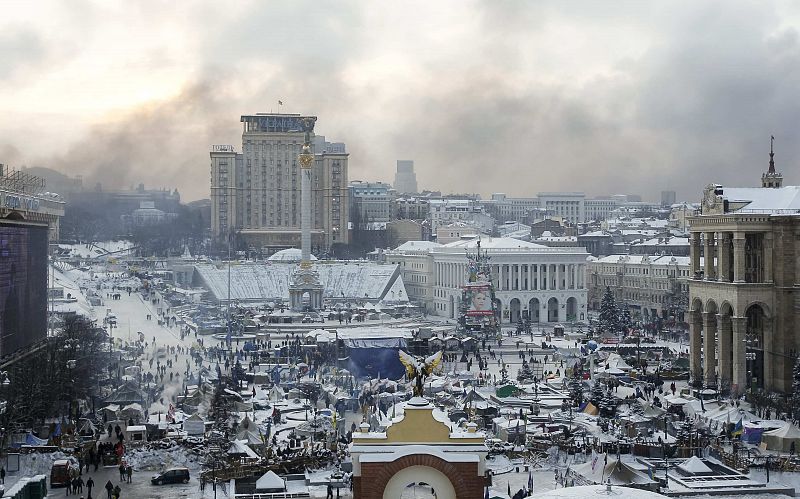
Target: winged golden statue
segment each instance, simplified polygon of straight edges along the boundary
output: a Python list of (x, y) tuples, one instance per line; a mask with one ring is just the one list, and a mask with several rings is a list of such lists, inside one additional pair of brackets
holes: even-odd
[(415, 379), (414, 396), (423, 397), (424, 380), (438, 368), (442, 365), (442, 350), (425, 358), (412, 355), (402, 350), (398, 350), (399, 359), (406, 369), (407, 378), (410, 380)]

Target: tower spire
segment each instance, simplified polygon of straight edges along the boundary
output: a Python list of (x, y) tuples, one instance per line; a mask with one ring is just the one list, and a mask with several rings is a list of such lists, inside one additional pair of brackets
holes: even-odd
[(770, 151), (769, 155), (770, 157), (768, 171), (762, 175), (762, 187), (767, 188), (782, 188), (783, 177), (780, 173), (776, 172), (774, 160), (774, 143), (775, 137), (771, 134), (770, 141)]
[(768, 174), (776, 174), (774, 160), (774, 155), (773, 146), (775, 138), (774, 135), (771, 135), (770, 144), (770, 152), (769, 154), (770, 158), (769, 165)]

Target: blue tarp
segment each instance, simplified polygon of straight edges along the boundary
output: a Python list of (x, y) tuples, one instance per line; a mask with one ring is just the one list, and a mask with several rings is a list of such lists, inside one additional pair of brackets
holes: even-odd
[(744, 426), (742, 440), (748, 443), (756, 445), (760, 444), (762, 439), (763, 429), (764, 428), (760, 428)]
[(404, 366), (400, 363), (398, 352), (400, 348), (405, 349), (407, 344), (406, 339), (401, 337), (393, 337), (389, 338), (353, 338), (344, 340), (345, 345), (349, 350), (350, 359), (348, 369), (357, 377), (386, 378), (396, 380), (402, 377), (405, 372)]
[(34, 436), (31, 432), (26, 435), (26, 439), (25, 442), (27, 445), (38, 446), (46, 445), (48, 441), (48, 440), (39, 438)]
[(399, 362), (398, 348), (350, 348), (350, 361), (348, 370), (357, 377), (362, 377), (367, 376), (373, 378), (385, 378), (396, 380), (402, 377), (405, 372), (405, 367)]

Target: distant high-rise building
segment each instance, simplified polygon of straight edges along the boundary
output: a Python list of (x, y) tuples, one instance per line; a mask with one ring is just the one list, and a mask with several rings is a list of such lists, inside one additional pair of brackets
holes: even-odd
[(661, 205), (664, 207), (668, 207), (676, 204), (676, 191), (661, 191)]
[[(298, 114), (271, 114), (241, 115), (243, 126), (241, 154), (231, 146), (213, 146), (210, 153), (211, 170), (212, 233), (219, 237), (236, 230), (251, 246), (277, 249), (300, 246), (301, 181), (299, 173), (298, 157), (304, 141), (301, 121), (303, 117)], [(326, 251), (333, 243), (348, 243), (348, 185), (347, 181), (348, 159), (345, 144), (326, 142), (324, 136), (313, 136), (312, 140), (315, 159), (312, 182), (312, 251)]]
[(561, 218), (571, 223), (582, 223), (586, 221), (585, 205), (585, 194), (582, 192), (543, 192), (538, 194), (539, 203), (539, 207), (545, 210), (550, 214)]
[(382, 182), (365, 182), (356, 180), (349, 183), (350, 209), (351, 221), (360, 224), (385, 223), (390, 221), (393, 217), (391, 210), (391, 200), (389, 194), (391, 186)]
[(397, 171), (396, 171), (394, 187), (395, 191), (400, 194), (405, 193), (414, 193), (418, 192), (417, 181), (414, 169), (414, 160), (397, 160)]

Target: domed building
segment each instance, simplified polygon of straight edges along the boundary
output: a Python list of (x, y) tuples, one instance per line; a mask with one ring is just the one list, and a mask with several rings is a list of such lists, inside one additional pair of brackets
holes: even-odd
[[(297, 248), (289, 248), (277, 252), (270, 256), (267, 260), (271, 262), (292, 263), (296, 263), (301, 261), (302, 257), (302, 253), (301, 249)], [(311, 253), (310, 258), (311, 261), (315, 261), (318, 259)]]

